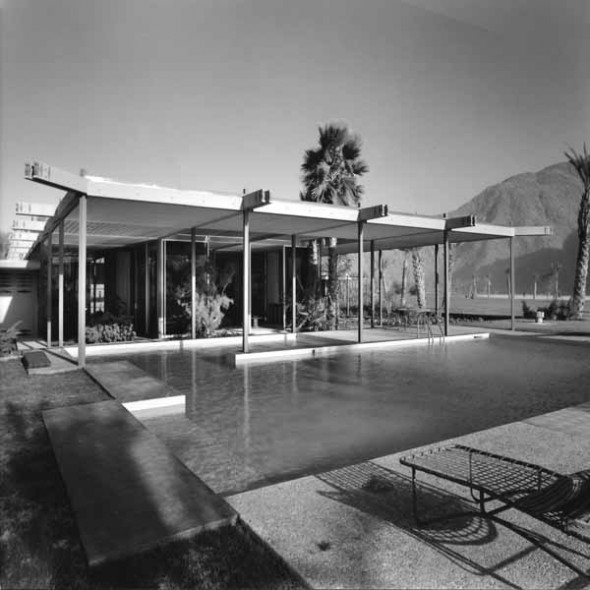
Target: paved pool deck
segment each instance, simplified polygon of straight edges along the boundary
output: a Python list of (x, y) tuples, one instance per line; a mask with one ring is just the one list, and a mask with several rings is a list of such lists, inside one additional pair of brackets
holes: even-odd
[[(397, 454), (379, 458), (336, 470), (230, 496), (227, 500), (254, 531), (275, 550), (314, 588), (554, 588), (571, 589), (590, 588), (590, 579), (580, 576), (509, 530), (477, 517), (447, 521), (428, 528), (418, 528), (413, 520), (410, 470), (399, 463), (399, 457), (446, 444), (459, 443), (538, 464), (562, 473), (570, 473), (590, 467), (590, 407), (588, 403)], [(505, 517), (557, 544), (553, 548), (590, 575), (590, 545), (575, 540), (520, 513), (509, 511)], [(426, 513), (442, 508), (461, 508), (467, 506), (468, 494), (450, 482), (420, 474), (420, 507)]]

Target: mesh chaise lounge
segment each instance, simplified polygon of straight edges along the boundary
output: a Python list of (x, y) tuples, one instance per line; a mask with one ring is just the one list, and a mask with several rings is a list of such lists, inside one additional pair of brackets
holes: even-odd
[[(590, 469), (569, 475), (564, 475), (537, 465), (461, 445), (439, 447), (423, 453), (401, 457), (400, 463), (412, 469), (413, 514), (417, 523), (422, 526), (461, 516), (477, 516), (491, 520), (512, 530), (551, 555), (580, 575), (590, 578), (590, 574), (578, 568), (547, 546), (547, 540), (497, 515), (511, 509), (517, 510), (584, 542), (590, 543)], [(417, 471), (430, 474), (468, 488), (479, 509), (450, 514), (426, 520), (418, 518)], [(494, 506), (488, 510), (488, 502), (493, 502)]]

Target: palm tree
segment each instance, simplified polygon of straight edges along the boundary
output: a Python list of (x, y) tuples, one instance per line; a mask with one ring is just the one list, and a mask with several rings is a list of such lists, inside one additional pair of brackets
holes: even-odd
[[(364, 188), (357, 180), (369, 170), (365, 161), (361, 159), (361, 141), (359, 136), (351, 132), (345, 124), (330, 123), (319, 128), (319, 147), (305, 150), (303, 162), (301, 166), (301, 179), (304, 189), (300, 194), (301, 200), (348, 206), (360, 206)], [(338, 283), (336, 239), (331, 238), (329, 244), (328, 317), (328, 328), (336, 328), (338, 305)], [(311, 297), (317, 297), (319, 255), (318, 244), (315, 240), (310, 243), (308, 289)]]
[(423, 261), (422, 248), (414, 248), (411, 250), (414, 281), (416, 289), (417, 304), (419, 309), (424, 309), (426, 306), (426, 301), (425, 278)]
[(578, 215), (578, 247), (575, 276), (572, 297), (570, 303), (570, 316), (574, 318), (580, 318), (584, 309), (588, 268), (590, 256), (590, 155), (587, 150), (586, 144), (583, 145), (583, 153), (579, 154), (572, 149), (565, 153), (569, 163), (573, 166), (581, 180), (583, 186)]

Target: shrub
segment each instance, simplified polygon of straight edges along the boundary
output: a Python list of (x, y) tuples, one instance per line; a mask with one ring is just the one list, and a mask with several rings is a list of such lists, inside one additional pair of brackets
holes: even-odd
[(9, 356), (18, 350), (17, 344), (17, 340), (20, 333), (18, 326), (22, 321), (18, 321), (8, 328), (0, 330), (0, 357)]
[(522, 310), (523, 318), (528, 319), (535, 319), (537, 311), (534, 307), (530, 307), (523, 299), (522, 304)]
[(131, 318), (128, 316), (117, 316), (107, 311), (94, 314), (89, 320), (86, 330), (86, 343), (102, 343), (131, 341), (135, 339), (136, 335)]
[[(214, 294), (199, 293), (197, 291), (195, 301), (195, 315), (196, 331), (197, 337), (209, 337), (218, 329), (225, 315), (224, 311), (228, 309), (231, 304), (233, 304), (233, 300), (223, 294), (218, 293)], [(187, 309), (187, 314), (190, 319), (190, 313)]]
[(297, 303), (297, 329), (303, 331), (318, 331), (325, 330), (327, 325), (327, 313), (328, 309), (327, 305), (326, 298), (309, 296), (302, 302)]
[(570, 314), (569, 302), (560, 302), (554, 298), (546, 308), (539, 308), (539, 311), (544, 311), (546, 319), (555, 320), (567, 320)]

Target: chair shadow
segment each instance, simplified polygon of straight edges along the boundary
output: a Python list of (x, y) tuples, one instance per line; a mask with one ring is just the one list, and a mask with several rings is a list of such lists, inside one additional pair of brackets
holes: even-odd
[[(496, 524), (475, 514), (456, 517), (457, 513), (472, 512), (477, 509), (476, 505), (445, 490), (423, 482), (417, 483), (420, 511), (437, 521), (425, 527), (418, 526), (413, 518), (412, 503), (412, 483), (411, 478), (370, 461), (315, 475), (319, 480), (331, 486), (335, 491), (319, 491), (320, 495), (355, 508), (388, 523), (439, 552), (464, 570), (479, 576), (489, 576), (509, 587), (520, 587), (497, 572), (510, 563), (514, 563), (537, 548), (533, 545), (492, 566), (484, 565), (465, 555), (460, 551), (461, 547), (485, 545), (494, 541), (499, 536)], [(569, 582), (564, 588), (572, 589), (585, 586), (587, 580), (576, 579)]]

